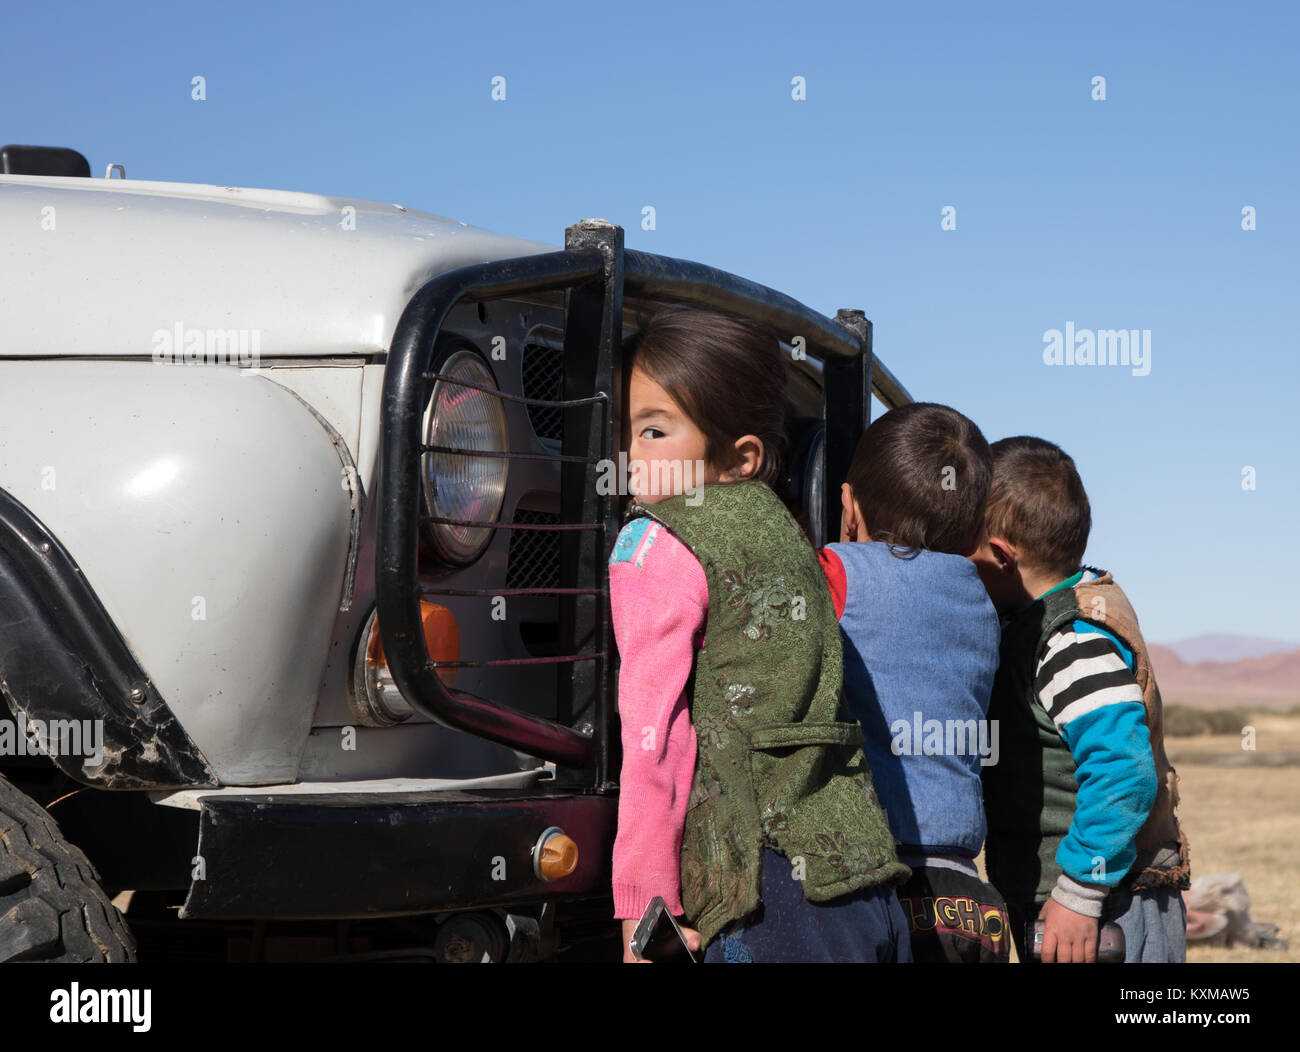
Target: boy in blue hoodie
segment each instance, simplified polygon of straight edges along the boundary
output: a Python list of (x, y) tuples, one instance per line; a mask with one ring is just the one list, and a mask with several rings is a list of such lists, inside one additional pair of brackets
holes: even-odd
[(984, 509), (993, 468), (988, 445), (974, 422), (947, 406), (916, 403), (891, 411), (873, 422), (860, 441), (842, 491), (841, 543), (828, 545), (819, 553), (840, 624), (844, 649), (844, 693), (847, 706), (862, 725), (865, 753), (900, 856), (914, 873), (896, 892), (909, 920), (913, 958), (917, 961), (1004, 962), (1010, 958), (1006, 907), (995, 889), (980, 879), (974, 860), (982, 848), (986, 830), (980, 769), (998, 759), (997, 727), (985, 719), (998, 658), (999, 621), (971, 558), (983, 539)]

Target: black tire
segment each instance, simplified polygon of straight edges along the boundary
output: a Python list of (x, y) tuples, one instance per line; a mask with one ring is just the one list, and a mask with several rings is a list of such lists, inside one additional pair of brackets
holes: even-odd
[(0, 962), (29, 961), (72, 963), (123, 963), (135, 961), (135, 942), (125, 921), (103, 891), (96, 871), (82, 851), (65, 841), (54, 819), (40, 806), (0, 775)]

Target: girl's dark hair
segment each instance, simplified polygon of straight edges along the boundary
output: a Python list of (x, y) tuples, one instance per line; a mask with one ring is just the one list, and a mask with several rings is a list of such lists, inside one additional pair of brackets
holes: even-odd
[(993, 471), (991, 449), (978, 427), (969, 419), (951, 407), (930, 403), (911, 403), (886, 413), (871, 424), (861, 438), (846, 478), (871, 539), (906, 548), (965, 555), (982, 524)]
[(624, 377), (630, 377), (633, 368), (638, 368), (670, 395), (706, 437), (706, 458), (709, 464), (725, 469), (735, 461), (735, 440), (752, 433), (763, 442), (763, 463), (751, 478), (775, 486), (787, 457), (789, 404), (786, 389), (786, 360), (775, 332), (765, 325), (719, 311), (670, 306), (655, 313), (641, 332), (624, 343)]
[(1082, 563), (1091, 527), (1090, 503), (1073, 459), (1054, 443), (1035, 437), (1016, 436), (993, 443), (994, 475), (987, 507), (987, 525), (990, 536), (1002, 537), (1019, 548), (1023, 561), (1036, 568), (1067, 576), (1075, 572)]

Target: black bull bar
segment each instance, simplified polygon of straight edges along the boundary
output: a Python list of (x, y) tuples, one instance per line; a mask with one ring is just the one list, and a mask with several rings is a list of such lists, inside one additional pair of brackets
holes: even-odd
[[(796, 333), (822, 365), (825, 478), (821, 516), (829, 537), (838, 533), (839, 492), (857, 441), (869, 418), (871, 392), (890, 408), (912, 401), (908, 393), (872, 353), (872, 326), (861, 310), (839, 310), (834, 320), (775, 290), (703, 264), (624, 249), (622, 228), (592, 219), (566, 228), (565, 250), (468, 266), (434, 277), (413, 296), (399, 320), (388, 357), (384, 381), (376, 594), (385, 655), (397, 686), (413, 709), (438, 722), (551, 762), (596, 790), (613, 786), (613, 648), (608, 616), (606, 556), (617, 530), (617, 501), (594, 484), (598, 463), (612, 458), (617, 447), (624, 298), (722, 309), (772, 326), (787, 341)], [(565, 409), (566, 421), (561, 454), (561, 522), (553, 526), (458, 522), (501, 529), (536, 528), (561, 530), (562, 565), (574, 571), (565, 588), (547, 590), (561, 597), (561, 639), (591, 648), (555, 657), (513, 659), (508, 664), (567, 661), (571, 671), (562, 684), (569, 710), (596, 714), (582, 730), (446, 687), (437, 673), (445, 664), (483, 666), (504, 662), (433, 662), (421, 627), (420, 596), (429, 592), (416, 579), (421, 508), (422, 419), (432, 360), (439, 331), (454, 305), (566, 290), (563, 400), (511, 399)]]

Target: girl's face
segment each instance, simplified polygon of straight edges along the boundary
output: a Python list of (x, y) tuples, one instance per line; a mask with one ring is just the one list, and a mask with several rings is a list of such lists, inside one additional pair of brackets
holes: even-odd
[(643, 504), (649, 505), (683, 493), (694, 493), (699, 486), (724, 479), (724, 475), (706, 461), (707, 437), (664, 389), (640, 369), (634, 368), (630, 378), (628, 392), (628, 417), (630, 429), (627, 445), (630, 492)]

